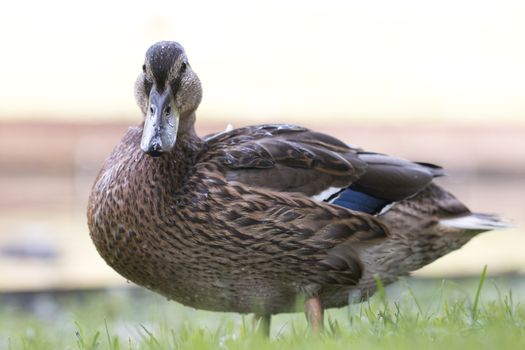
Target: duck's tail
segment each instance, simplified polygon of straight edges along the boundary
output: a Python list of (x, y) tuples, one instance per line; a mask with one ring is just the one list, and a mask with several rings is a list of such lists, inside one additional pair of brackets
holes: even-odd
[(466, 230), (481, 231), (487, 231), (491, 230), (498, 229), (512, 228), (514, 226), (511, 223), (502, 219), (496, 215), (490, 214), (475, 213), (471, 213), (467, 215), (454, 218), (442, 219), (439, 222), (440, 224), (448, 227), (462, 229)]
[(407, 258), (402, 261), (397, 268), (405, 273), (418, 269), (446, 254), (461, 247), (478, 234), (487, 231), (511, 227), (510, 223), (494, 215), (473, 213), (454, 196), (437, 185), (432, 183), (415, 196), (393, 204), (390, 209), (376, 216), (390, 229), (391, 234), (389, 243), (395, 247), (389, 249), (398, 256), (403, 249), (408, 249)]

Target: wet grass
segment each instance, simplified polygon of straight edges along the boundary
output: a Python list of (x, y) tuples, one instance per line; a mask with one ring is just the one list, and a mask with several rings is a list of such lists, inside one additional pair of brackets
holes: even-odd
[(253, 331), (251, 317), (234, 314), (216, 313), (194, 310), (166, 300), (142, 289), (133, 288), (85, 293), (61, 294), (12, 295), (0, 297), (0, 349), (112, 349), (287, 349), (462, 349), (525, 349), (525, 277), (485, 278), (484, 273), (481, 278), (443, 281), (412, 279), (398, 283), (392, 288), (382, 289), (368, 302), (336, 310), (329, 310), (326, 315), (326, 332), (318, 337), (310, 336), (303, 314), (280, 314), (272, 320), (271, 339), (261, 338)]

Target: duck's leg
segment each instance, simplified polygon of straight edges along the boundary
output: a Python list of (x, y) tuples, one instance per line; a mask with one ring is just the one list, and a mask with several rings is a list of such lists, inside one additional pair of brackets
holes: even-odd
[(323, 308), (319, 297), (311, 297), (305, 301), (305, 312), (308, 323), (311, 328), (313, 333), (318, 334), (324, 329)]
[(254, 329), (256, 329), (258, 334), (263, 335), (261, 336), (269, 337), (270, 335), (271, 319), (271, 315), (268, 315), (254, 314), (253, 323)]

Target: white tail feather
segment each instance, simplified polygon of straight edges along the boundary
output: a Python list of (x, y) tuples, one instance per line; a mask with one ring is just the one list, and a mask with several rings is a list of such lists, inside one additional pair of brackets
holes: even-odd
[(440, 224), (450, 227), (471, 230), (488, 230), (509, 228), (513, 226), (509, 223), (504, 221), (494, 215), (486, 214), (474, 214), (466, 216), (450, 219), (444, 219), (440, 220)]

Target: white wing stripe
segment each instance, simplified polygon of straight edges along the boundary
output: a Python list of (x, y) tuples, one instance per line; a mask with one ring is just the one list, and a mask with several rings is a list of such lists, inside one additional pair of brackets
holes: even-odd
[(336, 187), (329, 187), (329, 188), (311, 197), (313, 199), (320, 202), (328, 199), (334, 194), (342, 190), (344, 188)]

